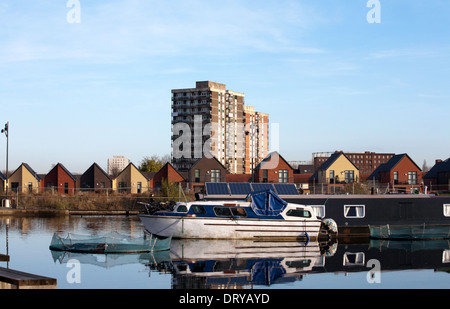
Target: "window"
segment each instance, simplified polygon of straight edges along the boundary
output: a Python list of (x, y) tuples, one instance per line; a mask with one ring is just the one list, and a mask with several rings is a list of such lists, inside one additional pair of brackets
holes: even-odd
[(214, 211), (217, 216), (222, 217), (231, 217), (232, 215), (230, 209), (231, 208), (225, 207), (214, 207)]
[(444, 204), (443, 207), (444, 216), (449, 217), (450, 217), (450, 204)]
[(186, 205), (180, 205), (178, 206), (176, 211), (179, 212), (184, 213), (188, 211)]
[(394, 184), (398, 184), (398, 172), (394, 172), (393, 175)]
[(345, 181), (346, 183), (350, 183), (354, 182), (354, 171), (352, 170), (347, 170), (349, 171), (345, 171)]
[(417, 172), (408, 172), (408, 184), (417, 184)]
[(68, 183), (64, 183), (64, 193), (67, 194), (69, 193), (69, 184)]
[(332, 184), (336, 182), (334, 182), (335, 178), (335, 172), (334, 170), (330, 170), (329, 173), (329, 183)]
[(231, 211), (233, 216), (242, 217), (247, 217), (247, 213), (245, 209), (243, 208), (231, 208)]
[(344, 255), (343, 262), (343, 266), (364, 266), (365, 264), (365, 254), (362, 252), (355, 252), (357, 253), (350, 252), (346, 252)]
[(192, 208), (195, 214), (206, 214), (206, 210), (203, 206), (197, 205), (193, 205)]
[(219, 170), (211, 170), (211, 181), (212, 183), (216, 183), (221, 181), (221, 171)]
[(312, 207), (317, 217), (324, 218), (325, 216), (325, 205), (307, 205), (311, 207)]
[(301, 217), (306, 218), (310, 218), (312, 217), (311, 212), (308, 211), (303, 209), (304, 208), (298, 208), (296, 209), (291, 209), (287, 211), (286, 215), (288, 216)]
[(138, 182), (137, 185), (137, 192), (138, 194), (142, 193), (142, 182)]
[(33, 189), (33, 187), (32, 182), (29, 182), (28, 185), (28, 192), (31, 193), (32, 193)]
[(282, 183), (288, 183), (288, 170), (279, 170), (279, 181), (277, 182)]
[(347, 218), (363, 218), (365, 215), (365, 206), (363, 205), (344, 205), (344, 217)]
[(17, 182), (12, 182), (11, 185), (11, 190), (16, 193), (18, 192), (19, 187), (19, 183)]
[(195, 178), (194, 182), (198, 182), (196, 183), (200, 182), (200, 171), (199, 169), (195, 169), (194, 174), (194, 178)]
[(268, 181), (268, 171), (269, 170), (265, 169), (263, 171), (263, 183), (267, 183)]

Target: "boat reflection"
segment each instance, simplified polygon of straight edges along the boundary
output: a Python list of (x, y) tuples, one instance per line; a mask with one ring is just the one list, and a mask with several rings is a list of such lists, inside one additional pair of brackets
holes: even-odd
[(411, 241), (373, 240), (362, 243), (333, 243), (265, 242), (213, 240), (172, 240), (170, 251), (139, 254), (111, 254), (105, 255), (65, 253), (51, 251), (55, 262), (65, 263), (70, 259), (76, 259), (83, 263), (94, 264), (105, 268), (134, 263), (144, 264), (152, 272), (171, 274), (172, 289), (249, 288), (260, 286), (276, 286), (303, 280), (307, 276), (326, 273), (368, 272), (371, 268), (367, 261), (374, 259), (380, 261), (382, 271), (413, 270), (431, 269), (437, 271), (448, 271), (450, 267), (450, 240)]

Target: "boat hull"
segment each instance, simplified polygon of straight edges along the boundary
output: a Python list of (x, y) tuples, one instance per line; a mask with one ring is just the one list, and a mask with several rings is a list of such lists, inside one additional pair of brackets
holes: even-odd
[(450, 225), (424, 225), (387, 225), (369, 226), (370, 232), (370, 237), (374, 239), (381, 239), (404, 240), (418, 240), (441, 239), (450, 239)]
[(175, 239), (233, 239), (252, 240), (256, 239), (261, 240), (295, 240), (304, 238), (313, 239), (317, 239), (321, 225), (321, 220), (271, 220), (249, 219), (229, 219), (189, 217), (158, 216), (152, 215), (139, 215), (140, 218), (146, 230), (151, 234), (163, 237), (168, 237), (172, 236)]

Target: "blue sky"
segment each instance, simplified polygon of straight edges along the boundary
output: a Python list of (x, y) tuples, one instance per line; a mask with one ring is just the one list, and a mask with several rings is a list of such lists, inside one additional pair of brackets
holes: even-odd
[[(227, 84), (228, 89), (246, 93), (246, 104), (269, 114), (271, 123), (280, 123), (279, 151), (287, 160), (311, 160), (311, 153), (340, 150), (408, 153), (420, 167), (425, 159), (432, 166), (435, 159), (450, 157), (449, 141), (450, 89), (450, 0), (381, 0), (381, 23), (367, 23), (367, 0), (276, 1), (236, 0), (219, 1), (185, 0), (133, 0), (109, 1), (79, 0), (81, 23), (68, 23), (68, 0), (2, 0), (0, 4), (0, 126), (10, 121), (10, 170), (27, 161), (38, 173), (47, 173), (53, 164), (60, 162), (74, 173), (83, 173), (94, 161), (106, 168), (107, 157), (126, 155), (137, 165), (144, 156), (171, 154), (170, 89), (194, 87), (196, 81), (209, 80)], [(0, 136), (0, 170), (5, 170), (6, 139)]]

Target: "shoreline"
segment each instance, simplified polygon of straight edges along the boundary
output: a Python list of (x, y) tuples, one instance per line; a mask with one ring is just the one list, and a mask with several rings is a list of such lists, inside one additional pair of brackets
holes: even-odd
[(59, 216), (78, 215), (97, 216), (101, 215), (108, 216), (112, 215), (116, 216), (121, 215), (127, 216), (132, 215), (136, 215), (140, 213), (140, 211), (118, 210), (66, 210), (44, 209), (12, 209), (0, 208), (0, 217), (3, 216)]

